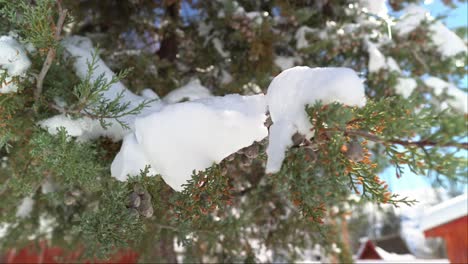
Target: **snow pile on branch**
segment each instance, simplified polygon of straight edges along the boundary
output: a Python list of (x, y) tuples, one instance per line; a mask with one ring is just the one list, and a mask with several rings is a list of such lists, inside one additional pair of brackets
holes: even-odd
[(147, 99), (153, 100), (151, 99), (160, 100), (160, 97), (151, 89), (149, 88), (145, 88), (147, 89), (142, 90), (140, 94)]
[[(145, 169), (145, 167), (150, 165), (149, 161), (145, 154), (141, 144), (137, 140), (135, 133), (131, 133), (124, 138), (121, 148), (119, 152), (114, 159), (111, 168), (111, 175), (121, 181), (127, 180), (128, 175), (132, 176), (139, 175), (141, 171)], [(151, 175), (156, 175), (157, 173), (151, 166), (148, 173)], [(157, 148), (159, 147), (155, 146)]]
[(277, 56), (274, 61), (275, 65), (279, 67), (282, 71), (294, 67), (295, 63), (300, 59), (295, 57)]
[(224, 70), (222, 70), (221, 73), (221, 84), (227, 84), (233, 81), (233, 77), (232, 76), (228, 71)]
[[(433, 23), (428, 27), (431, 32), (430, 36), (433, 42), (437, 47), (438, 52), (445, 57), (449, 57), (468, 51), (464, 40), (449, 29), (441, 22), (438, 21)], [(427, 10), (422, 7), (415, 4), (409, 4), (404, 10), (404, 14), (396, 24), (395, 27), (400, 35), (405, 35), (415, 30), (424, 20), (428, 21), (433, 20)]]
[[(161, 100), (154, 103), (137, 115), (127, 116), (122, 120), (130, 125), (130, 130), (126, 130), (111, 120), (111, 129), (104, 130), (97, 121), (86, 117), (75, 120), (61, 114), (39, 123), (53, 135), (58, 127), (64, 126), (70, 135), (78, 137), (78, 140), (88, 140), (103, 136), (107, 136), (117, 140), (124, 138), (124, 142), (111, 167), (112, 176), (123, 181), (129, 176), (138, 175), (147, 165), (151, 165), (150, 174), (160, 174), (168, 185), (178, 191), (183, 190), (182, 185), (187, 183), (194, 172), (204, 170), (239, 150), (265, 138), (269, 133), (265, 126), (267, 102), (273, 122), (270, 132), (270, 142), (267, 152), (269, 156), (267, 167), (268, 173), (279, 170), (287, 148), (291, 143), (291, 136), (296, 132), (311, 136), (311, 125), (304, 109), (306, 105), (321, 101), (325, 104), (337, 101), (349, 105), (361, 106), (365, 104), (364, 89), (361, 81), (353, 70), (345, 68), (322, 68), (294, 67), (283, 72), (273, 80), (269, 88), (267, 99), (263, 94), (250, 96), (230, 95), (215, 97), (196, 80), (170, 93)], [(91, 61), (93, 48), (89, 39), (81, 37), (70, 37), (63, 42), (65, 49), (75, 58), (74, 67), (79, 78), (85, 78), (87, 74), (87, 63)], [(158, 98), (155, 93), (147, 89), (139, 96), (129, 91), (122, 83), (118, 82), (102, 93), (102, 97), (113, 101), (120, 93), (124, 95), (121, 103), (129, 103), (132, 108), (147, 98)], [(91, 77), (91, 82), (101, 75), (110, 80), (115, 75), (100, 58)], [(179, 102), (186, 99), (191, 101)]]
[(218, 163), (228, 156), (243, 148), (251, 145), (255, 141), (259, 141), (266, 137), (268, 132), (264, 125), (266, 108), (263, 95), (248, 96), (232, 95), (221, 97), (214, 97), (170, 105), (157, 112), (144, 117), (137, 118), (135, 125), (135, 133), (126, 137), (119, 153), (113, 163), (111, 169), (112, 175), (120, 180), (126, 180), (128, 174), (137, 174), (147, 165), (151, 165), (155, 172), (159, 173), (167, 184), (175, 190), (179, 191), (183, 189), (182, 185), (187, 183), (194, 171), (199, 171), (211, 167), (214, 163)]
[(432, 25), (430, 29), (434, 32), (431, 36), (433, 42), (438, 48), (439, 53), (446, 57), (450, 57), (456, 55), (460, 53), (466, 53), (467, 49), (464, 41), (455, 33), (446, 27), (440, 22), (436, 22), (436, 24)]
[(344, 68), (322, 68), (294, 67), (283, 72), (274, 78), (268, 89), (267, 98), (267, 103), (273, 124), (270, 128), (269, 143), (267, 150), (268, 159), (266, 167), (267, 173), (274, 173), (280, 170), (285, 154), (286, 149), (293, 144), (291, 138), (296, 131), (309, 137), (313, 135), (312, 130), (312, 126), (305, 110), (306, 105), (312, 105), (319, 101), (326, 104), (337, 102), (352, 106), (364, 106), (366, 102), (363, 83), (352, 69)]
[(423, 21), (430, 17), (428, 11), (424, 8), (414, 4), (410, 4), (403, 10), (403, 14), (394, 26), (400, 35), (405, 35), (416, 29), (421, 23)]
[(191, 101), (204, 98), (210, 97), (212, 96), (210, 90), (209, 90), (201, 84), (199, 78), (191, 81), (187, 84), (179, 88), (172, 91), (164, 97), (164, 101), (168, 103), (177, 103), (183, 101)]
[[(64, 127), (67, 131), (69, 135), (76, 137), (79, 141), (83, 141), (95, 139), (101, 136), (109, 137), (116, 141), (121, 139), (131, 131), (123, 127), (116, 121), (112, 119), (105, 119), (111, 125), (106, 129), (101, 126), (99, 120), (86, 117), (77, 119), (73, 119), (65, 114), (61, 114), (39, 122), (40, 126), (48, 130), (49, 134), (56, 134), (59, 127)], [(76, 75), (83, 80), (88, 73), (88, 65), (92, 60), (94, 49), (89, 38), (77, 36), (73, 36), (65, 39), (62, 43), (67, 52), (75, 59), (73, 65)], [(124, 95), (120, 102), (123, 104), (129, 103), (129, 108), (134, 108), (148, 98), (136, 95), (127, 89), (121, 82), (117, 82), (100, 94), (106, 99), (113, 100), (121, 93)], [(115, 74), (105, 63), (102, 59), (98, 58), (95, 69), (91, 76), (90, 81), (95, 81), (102, 73), (107, 80), (111, 80)], [(142, 110), (140, 115), (144, 115), (151, 112), (158, 111), (163, 105), (160, 101), (155, 101), (148, 107)], [(132, 128), (134, 123), (135, 115), (129, 115), (120, 119)], [(157, 97), (154, 93), (147, 96)]]
[[(73, 65), (75, 72), (79, 78), (84, 79), (88, 73), (88, 65), (92, 60), (94, 49), (90, 39), (85, 37), (77, 36), (72, 36), (65, 39), (62, 44), (65, 48), (75, 60)], [(130, 103), (130, 108), (133, 108), (139, 105), (145, 98), (136, 95), (127, 89), (122, 82), (118, 82), (110, 86), (112, 87), (102, 93), (102, 95), (105, 99), (112, 100), (116, 98), (118, 94), (123, 93), (122, 103)], [(111, 70), (109, 68), (102, 59), (98, 58), (95, 69), (89, 81), (95, 81), (100, 75), (104, 75), (105, 78), (110, 81), (116, 74)]]
[(307, 35), (308, 34), (313, 33), (317, 33), (317, 30), (306, 26), (302, 26), (296, 31), (295, 35), (296, 43), (296, 48), (298, 49), (307, 48), (309, 45), (309, 43), (306, 37)]
[(25, 49), (13, 38), (10, 36), (0, 36), (0, 76), (6, 73), (6, 77), (0, 85), (0, 93), (5, 93), (16, 92), (18, 87), (14, 82), (12, 78), (17, 76), (24, 77), (26, 72), (30, 68), (31, 63), (28, 57), (27, 57)]
[(468, 94), (465, 92), (459, 89), (454, 85), (443, 80), (439, 78), (431, 76), (424, 80), (424, 82), (427, 86), (431, 88), (436, 96), (441, 96), (445, 92), (449, 97), (444, 102), (441, 106), (443, 109), (447, 108), (447, 104), (454, 109), (459, 112), (464, 113), (468, 113)]
[(401, 73), (401, 70), (397, 62), (391, 57), (387, 57), (387, 66), (389, 70), (399, 72), (397, 73)]
[[(369, 72), (374, 73), (379, 71), (385, 69), (401, 74), (401, 70), (397, 62), (391, 57), (386, 57), (382, 54), (378, 48), (378, 45), (367, 40), (365, 40), (365, 44), (367, 48), (369, 54), (369, 58), (368, 67)], [(402, 77), (398, 77), (396, 86), (394, 88), (396, 93), (403, 96), (404, 98), (408, 98), (412, 93), (417, 86), (417, 82), (412, 78)]]
[[(401, 74), (401, 70), (399, 66), (395, 60), (391, 57), (386, 57), (380, 52), (375, 44), (368, 42), (369, 62), (369, 67), (368, 65), (369, 72), (377, 72), (383, 69), (387, 69)], [(408, 98), (412, 93), (417, 86), (417, 82), (412, 78), (398, 77), (396, 86), (394, 88), (396, 93), (403, 96), (404, 98)]]
[[(230, 95), (223, 97), (211, 97), (211, 93), (197, 81), (193, 81), (188, 84), (170, 93), (161, 101), (155, 102), (139, 114), (125, 117), (123, 121), (129, 124), (131, 130), (126, 130), (113, 120), (107, 120), (113, 124), (107, 130), (101, 127), (100, 123), (96, 120), (86, 117), (74, 120), (63, 114), (41, 121), (40, 125), (45, 128), (52, 134), (57, 133), (57, 127), (65, 127), (70, 135), (78, 137), (78, 140), (88, 140), (103, 136), (107, 136), (117, 140), (125, 137), (121, 150), (115, 158), (111, 169), (112, 175), (120, 180), (126, 180), (128, 175), (136, 175), (148, 165), (152, 165), (151, 174), (159, 173), (168, 184), (176, 190), (181, 190), (194, 171), (204, 170), (242, 148), (249, 146), (255, 141), (259, 141), (266, 137), (268, 132), (264, 124), (266, 117), (266, 107), (263, 95), (249, 96)], [(80, 78), (84, 79), (87, 74), (87, 64), (91, 61), (93, 48), (89, 39), (77, 36), (66, 39), (63, 43), (66, 50), (75, 58), (74, 65), (74, 70)], [(122, 92), (124, 96), (121, 103), (129, 103), (131, 108), (136, 106), (148, 97), (153, 98), (158, 96), (150, 90), (145, 90), (142, 96), (138, 96), (129, 91), (122, 83), (118, 82), (102, 93), (103, 97), (109, 100), (116, 98)], [(115, 75), (100, 58), (98, 58), (96, 68), (91, 77), (92, 82), (102, 74), (109, 80)], [(185, 99), (196, 100), (191, 102), (175, 103)]]
[(363, 10), (364, 11), (378, 16), (384, 18), (388, 16), (388, 8), (387, 10), (386, 0), (360, 0), (360, 4)]
[(23, 198), (21, 203), (18, 207), (16, 213), (16, 217), (20, 218), (24, 218), (28, 217), (31, 213), (33, 209), (34, 203), (35, 202), (30, 196)]
[(409, 98), (412, 93), (417, 86), (417, 82), (412, 78), (399, 77), (398, 80), (396, 87), (395, 85), (395, 90), (397, 94), (399, 94), (405, 98)]
[(369, 54), (369, 58), (368, 67), (369, 72), (377, 72), (383, 69), (387, 68), (386, 58), (385, 57), (380, 51), (377, 47), (377, 45), (369, 41), (366, 41), (367, 49)]
[(58, 133), (58, 128), (62, 127), (66, 129), (68, 135), (77, 138), (77, 141), (82, 142), (92, 140), (98, 138), (102, 136), (111, 138), (112, 140), (117, 141), (121, 140), (126, 134), (131, 132), (127, 129), (126, 129), (116, 122), (112, 121), (110, 126), (105, 129), (101, 125), (98, 119), (92, 119), (88, 117), (82, 117), (77, 119), (73, 119), (65, 114), (60, 114), (47, 119), (43, 120), (38, 123), (41, 127), (47, 130), (50, 134), (54, 135)]
[(380, 71), (382, 69), (388, 69), (392, 71), (401, 72), (401, 70), (396, 61), (391, 57), (385, 57), (379, 49), (377, 44), (370, 42), (372, 41), (365, 40), (365, 45), (367, 46), (367, 50), (369, 55), (368, 70), (372, 73)]

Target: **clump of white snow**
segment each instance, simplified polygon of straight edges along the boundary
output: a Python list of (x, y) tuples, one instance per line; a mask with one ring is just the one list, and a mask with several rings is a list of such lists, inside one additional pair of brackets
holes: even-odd
[[(396, 61), (391, 57), (386, 57), (379, 51), (378, 45), (368, 40), (365, 40), (365, 44), (367, 48), (369, 55), (368, 69), (370, 73), (374, 73), (384, 69), (395, 72), (401, 74), (401, 69)], [(396, 93), (403, 96), (404, 98), (408, 98), (412, 93), (417, 86), (417, 82), (412, 78), (398, 77), (396, 86), (394, 88)]]
[(212, 44), (213, 42), (214, 47), (219, 54), (224, 58), (228, 58), (230, 55), (230, 53), (224, 49), (224, 47), (220, 39), (216, 37), (212, 39)]
[(163, 100), (168, 103), (177, 103), (183, 101), (191, 101), (204, 98), (210, 97), (212, 96), (210, 90), (202, 85), (199, 79), (196, 79), (191, 81), (185, 85), (172, 91), (165, 96)]
[(30, 67), (31, 63), (24, 49), (16, 40), (9, 36), (0, 36), (0, 64), (2, 68), (6, 70), (10, 76), (17, 76), (22, 74)]
[(101, 125), (98, 119), (92, 119), (88, 117), (83, 117), (78, 119), (74, 119), (64, 114), (60, 114), (47, 119), (43, 120), (38, 123), (41, 127), (47, 130), (50, 134), (55, 135), (58, 133), (58, 129), (62, 127), (66, 129), (68, 136), (76, 137), (78, 141), (86, 141), (95, 139), (101, 136), (108, 137), (115, 141), (121, 140), (129, 131), (116, 122), (112, 121), (110, 126), (105, 129)]
[(440, 96), (445, 92), (449, 97), (445, 101), (448, 105), (457, 111), (463, 113), (468, 113), (468, 94), (458, 88), (454, 85), (443, 80), (439, 78), (430, 76), (423, 81), (427, 86), (431, 88), (436, 96)]
[(228, 71), (224, 70), (222, 70), (221, 73), (221, 81), (220, 79), (221, 84), (227, 84), (233, 81), (233, 77), (232, 76)]
[(396, 93), (406, 98), (410, 97), (410, 96), (414, 90), (417, 86), (417, 82), (412, 78), (399, 77), (398, 80), (397, 84), (395, 87), (395, 89)]
[[(391, 57), (385, 57), (380, 51), (377, 44), (373, 43), (369, 40), (365, 40), (369, 56), (368, 68), (369, 72), (374, 73), (384, 69), (395, 72), (400, 74), (402, 73), (401, 69), (396, 61)], [(409, 98), (416, 87), (417, 89), (417, 82), (412, 78), (402, 77), (398, 77), (397, 82), (394, 88), (396, 93), (404, 97), (405, 98)]]
[(379, 70), (387, 68), (386, 58), (385, 57), (380, 51), (377, 47), (377, 45), (369, 41), (366, 42), (369, 55), (369, 59), (368, 66), (369, 72), (378, 72)]
[(388, 69), (392, 71), (401, 72), (401, 70), (397, 62), (391, 57), (385, 57), (379, 49), (377, 44), (373, 43), (370, 41), (366, 40), (365, 43), (369, 55), (368, 70), (372, 73), (377, 72), (383, 69)]
[(21, 203), (18, 207), (16, 213), (16, 217), (20, 218), (24, 218), (28, 217), (31, 213), (33, 209), (34, 203), (34, 201), (30, 196), (23, 198)]
[[(146, 166), (150, 166), (150, 163), (147, 158), (144, 152), (143, 147), (137, 140), (134, 133), (131, 133), (124, 138), (122, 143), (121, 150), (116, 156), (111, 166), (111, 174), (119, 180), (121, 181), (125, 181), (128, 175), (133, 175), (131, 176), (139, 175), (140, 171), (144, 170)], [(151, 167), (148, 174), (153, 175), (157, 174)]]
[[(254, 142), (262, 140), (269, 133), (264, 125), (266, 108), (263, 95), (248, 96), (232, 95), (222, 97), (212, 97), (193, 101), (174, 104), (164, 107), (161, 111), (153, 113), (145, 117), (140, 117), (136, 119), (134, 137), (130, 135), (124, 139), (124, 143), (112, 166), (112, 175), (120, 180), (126, 180), (128, 174), (135, 174), (149, 165), (175, 190), (179, 191), (183, 189), (182, 185), (186, 183), (191, 178), (193, 171), (200, 171), (209, 167), (242, 148), (249, 146)], [(134, 159), (139, 159), (136, 163)]]
[(463, 39), (462, 39), (455, 33), (449, 29), (440, 22), (436, 22), (435, 24), (430, 27), (433, 32), (431, 36), (432, 40), (437, 47), (439, 53), (446, 57), (450, 57), (456, 55), (460, 53), (466, 53), (467, 49), (466, 45)]
[(269, 144), (267, 150), (268, 159), (266, 167), (266, 171), (271, 174), (280, 170), (286, 149), (292, 144), (291, 138), (294, 133), (298, 132), (309, 137), (313, 135), (312, 131), (312, 126), (305, 110), (305, 105), (312, 105), (319, 101), (326, 104), (337, 102), (352, 106), (364, 106), (366, 102), (363, 83), (355, 72), (348, 68), (319, 68), (299, 67), (299, 66), (284, 71), (273, 79), (268, 89), (267, 98), (267, 103), (273, 124), (270, 128)]
[(6, 72), (7, 75), (3, 83), (0, 84), (0, 93), (5, 93), (16, 92), (18, 87), (13, 81), (12, 77), (18, 76), (23, 77), (29, 68), (31, 64), (30, 60), (27, 56), (26, 52), (22, 45), (18, 43), (15, 39), (10, 36), (0, 36), (0, 74), (4, 74)]
[(297, 58), (296, 57), (278, 56), (277, 56), (274, 61), (275, 65), (279, 67), (282, 71), (293, 67), (295, 64), (297, 60)]
[(363, 9), (367, 12), (378, 16), (384, 18), (388, 16), (388, 9), (386, 4), (387, 0), (360, 0), (360, 4)]
[(8, 157), (6, 156), (2, 157), (1, 156), (0, 163), (0, 168), (4, 169), (6, 168), (8, 163), (7, 164), (8, 160)]
[(307, 35), (308, 34), (317, 32), (317, 30), (306, 26), (302, 26), (296, 31), (295, 35), (296, 43), (296, 48), (299, 49), (305, 48), (309, 46), (309, 43), (306, 37)]
[[(77, 138), (82, 141), (95, 139), (101, 136), (106, 136), (116, 140), (120, 140), (127, 134), (131, 133), (131, 131), (121, 126), (116, 120), (110, 119), (105, 119), (106, 123), (110, 123), (110, 127), (106, 129), (103, 128), (98, 120), (85, 117), (78, 119), (73, 119), (64, 114), (61, 114), (39, 122), (39, 125), (48, 130), (49, 133), (56, 134), (59, 127), (64, 127), (70, 135)], [(79, 78), (85, 79), (88, 72), (88, 65), (92, 60), (94, 49), (90, 39), (78, 36), (72, 36), (64, 40), (62, 44), (74, 59), (74, 68), (75, 72)], [(106, 99), (113, 101), (120, 93), (124, 94), (121, 100), (121, 104), (129, 103), (129, 109), (135, 108), (149, 96), (154, 98), (158, 96), (153, 92), (144, 91), (146, 96), (140, 96), (136, 95), (127, 89), (121, 82), (117, 82), (108, 89), (100, 94)], [(97, 58), (96, 67), (91, 76), (90, 80), (95, 81), (101, 74), (109, 81), (116, 75), (109, 68), (102, 59)], [(159, 110), (164, 104), (159, 101), (155, 101), (149, 107), (145, 108), (141, 111), (140, 115), (144, 115)], [(136, 115), (129, 115), (121, 118), (121, 121), (125, 122), (132, 129)]]
[[(438, 52), (445, 57), (449, 57), (468, 51), (465, 42), (441, 22), (437, 21), (428, 27), (431, 32), (430, 36), (433, 42), (437, 47)], [(396, 24), (395, 27), (397, 31), (400, 35), (406, 35), (414, 30), (425, 20), (429, 21), (433, 19), (425, 8), (415, 4), (409, 4), (404, 10), (404, 14)]]
[[(92, 60), (94, 49), (91, 40), (85, 37), (77, 36), (72, 36), (65, 39), (62, 43), (67, 52), (69, 52), (74, 58), (74, 65), (75, 73), (82, 79), (84, 79), (88, 73), (88, 65)], [(130, 102), (133, 107), (137, 106), (142, 101), (141, 97), (134, 94), (125, 87), (120, 81), (111, 86), (108, 90), (102, 93), (103, 97), (110, 100), (116, 98), (118, 94), (123, 92), (124, 98), (123, 96), (122, 102)], [(102, 59), (97, 58), (96, 69), (91, 76), (90, 80), (95, 81), (102, 73), (109, 82), (116, 74), (111, 70), (109, 68)]]
[(46, 194), (54, 192), (56, 190), (56, 186), (53, 181), (50, 178), (46, 178), (42, 184), (41, 187), (41, 192), (42, 194)]
[(140, 92), (141, 96), (147, 98), (147, 99), (151, 99), (160, 100), (160, 98), (152, 89), (148, 88), (145, 89)]
[(6, 234), (8, 230), (11, 225), (12, 224), (6, 223), (0, 223), (0, 239), (4, 237)]
[(410, 4), (403, 10), (403, 14), (394, 26), (397, 31), (400, 35), (405, 35), (409, 33), (415, 29), (420, 25), (422, 21), (426, 19), (429, 15), (428, 11), (424, 8), (418, 5), (414, 4)]
[(401, 73), (401, 70), (397, 62), (391, 57), (387, 57), (387, 65), (389, 69), (389, 70), (399, 72), (397, 73)]

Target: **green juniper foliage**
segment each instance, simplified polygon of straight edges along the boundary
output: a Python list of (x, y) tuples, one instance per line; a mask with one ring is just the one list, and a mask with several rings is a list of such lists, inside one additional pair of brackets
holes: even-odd
[[(466, 184), (466, 114), (438, 106), (452, 98), (447, 92), (435, 93), (423, 80), (429, 74), (458, 85), (466, 75), (465, 54), (448, 57), (441, 56), (431, 38), (430, 24), (435, 21), (426, 21), (408, 35), (395, 35), (388, 20), (362, 10), (351, 0), (290, 1), (286, 0), (264, 1), (237, 0), (211, 1), (167, 0), (98, 1), (46, 0), (0, 0), (0, 35), (11, 35), (22, 44), (34, 47), (27, 54), (32, 63), (25, 76), (13, 76), (10, 81), (19, 87), (16, 93), (0, 93), (0, 224), (6, 231), (0, 242), (0, 252), (42, 241), (68, 249), (84, 248), (82, 259), (107, 258), (122, 248), (130, 248), (140, 254), (140, 261), (176, 262), (181, 255), (184, 262), (261, 262), (265, 253), (271, 260), (290, 261), (300, 258), (303, 250), (320, 244), (329, 260), (351, 261), (350, 249), (340, 231), (351, 206), (361, 206), (349, 198), (356, 195), (379, 204), (412, 204), (416, 202), (391, 192), (379, 175), (387, 167), (395, 168), (395, 177), (405, 177), (404, 168), (435, 181), (448, 179)], [(157, 175), (150, 175), (148, 168), (126, 182), (118, 181), (110, 175), (110, 165), (121, 145), (104, 137), (83, 143), (61, 127), (54, 136), (39, 126), (39, 121), (62, 113), (76, 119), (84, 117), (99, 120), (102, 127), (109, 127), (112, 119), (125, 128), (130, 127), (122, 118), (139, 113), (153, 101), (147, 100), (135, 106), (123, 101), (123, 93), (110, 100), (101, 95), (115, 83), (122, 82), (135, 93), (149, 87), (161, 97), (196, 77), (216, 95), (265, 93), (271, 80), (282, 70), (276, 59), (293, 58), (293, 64), (314, 67), (349, 67), (360, 73), (365, 82), (367, 104), (360, 108), (335, 103), (327, 105), (316, 102), (304, 107), (315, 130), (312, 139), (296, 134), (279, 173), (265, 175), (267, 139), (256, 143), (235, 153), (204, 171), (195, 171), (182, 192), (175, 192)], [(70, 35), (88, 36), (100, 48), (95, 50), (84, 78), (78, 78), (72, 63), (60, 41)], [(395, 60), (403, 73), (388, 68), (370, 72), (366, 40), (377, 42), (390, 33), (392, 38), (378, 46), (381, 52)], [(395, 88), (401, 75), (415, 79), (417, 86), (409, 98), (402, 97)], [(116, 74), (110, 81), (103, 75), (92, 79), (98, 60), (98, 54)], [(16, 213), (25, 196), (33, 199), (32, 211), (26, 217)], [(417, 1), (390, 0), (391, 8), (396, 12)], [(310, 44), (300, 48), (296, 32), (303, 26), (310, 27), (303, 37)], [(35, 98), (40, 75), (48, 61), (51, 67), (45, 71), (43, 91)], [(0, 68), (1, 87), (7, 84), (8, 71)], [(66, 15), (63, 29), (57, 22), (61, 15)], [(353, 25), (353, 33), (338, 33), (345, 28)], [(49, 224), (48, 232), (40, 227), (45, 218)], [(252, 18), (239, 11), (242, 7), (245, 12), (258, 12)], [(176, 252), (174, 242), (184, 247), (183, 252)], [(381, 23), (367, 23), (372, 17)], [(259, 245), (268, 252), (259, 254)], [(460, 29), (458, 34), (465, 35), (467, 30)]]
[(141, 103), (135, 107), (130, 107), (130, 102), (121, 103), (124, 96), (123, 92), (120, 93), (112, 100), (102, 97), (101, 94), (109, 89), (114, 84), (125, 78), (131, 71), (129, 68), (116, 75), (111, 80), (107, 80), (104, 74), (99, 75), (94, 81), (91, 80), (91, 76), (97, 67), (97, 49), (93, 54), (92, 58), (88, 65), (87, 73), (83, 81), (74, 87), (73, 94), (76, 98), (77, 103), (69, 109), (65, 110), (67, 112), (78, 115), (82, 114), (99, 120), (102, 127), (107, 128), (110, 124), (105, 119), (111, 118), (116, 120), (119, 124), (125, 128), (129, 128), (128, 125), (120, 119), (125, 116), (138, 114), (144, 108), (153, 100), (148, 100)]
[(0, 3), (2, 7), (2, 16), (6, 18), (7, 29), (14, 29), (24, 38), (24, 42), (31, 43), (38, 49), (48, 49), (52, 46), (57, 46), (59, 43), (54, 38), (54, 29), (51, 25), (51, 20), (56, 14), (54, 1), (44, 0), (36, 1), (34, 5), (25, 0), (15, 1), (2, 0)]

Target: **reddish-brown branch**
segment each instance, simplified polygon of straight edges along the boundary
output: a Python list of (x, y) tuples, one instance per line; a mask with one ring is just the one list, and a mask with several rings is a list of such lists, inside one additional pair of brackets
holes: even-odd
[(452, 142), (444, 143), (427, 140), (413, 141), (409, 140), (389, 139), (384, 139), (378, 136), (364, 131), (358, 130), (333, 129), (332, 129), (327, 129), (326, 132), (342, 132), (348, 135), (352, 135), (359, 136), (378, 143), (383, 143), (396, 144), (404, 146), (411, 146), (424, 147), (428, 146), (449, 147), (455, 147), (459, 148), (468, 149), (468, 143), (464, 142), (465, 143)]
[[(50, 47), (43, 65), (42, 69), (37, 78), (35, 96), (35, 101), (37, 102), (41, 95), (43, 89), (43, 85), (44, 79), (52, 63), (56, 56), (56, 51), (55, 47)], [(67, 10), (62, 8), (60, 0), (58, 0), (57, 3), (59, 11), (59, 17), (55, 26), (55, 30), (54, 39), (59, 42), (60, 36), (67, 13)]]

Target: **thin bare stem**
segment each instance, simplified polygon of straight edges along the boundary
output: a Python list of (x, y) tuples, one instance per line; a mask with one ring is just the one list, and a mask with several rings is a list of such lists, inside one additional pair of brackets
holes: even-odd
[(453, 142), (444, 143), (427, 140), (414, 141), (410, 140), (388, 139), (384, 139), (378, 136), (364, 131), (358, 130), (333, 129), (332, 129), (327, 129), (326, 132), (342, 132), (348, 135), (352, 135), (359, 136), (378, 143), (383, 143), (396, 144), (404, 146), (412, 146), (423, 147), (428, 146), (451, 147), (455, 147), (459, 148), (468, 149), (468, 143), (466, 142), (463, 143)]
[[(52, 63), (56, 56), (56, 47), (50, 47), (40, 73), (37, 78), (35, 96), (35, 101), (38, 102), (42, 92), (44, 79)], [(63, 9), (61, 5), (61, 1), (59, 0), (57, 2), (59, 13), (59, 17), (55, 26), (55, 30), (54, 39), (59, 42), (60, 36), (67, 13), (67, 9)]]

